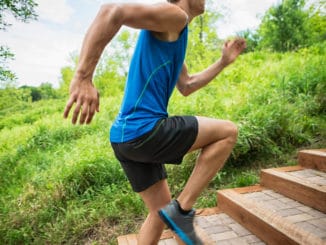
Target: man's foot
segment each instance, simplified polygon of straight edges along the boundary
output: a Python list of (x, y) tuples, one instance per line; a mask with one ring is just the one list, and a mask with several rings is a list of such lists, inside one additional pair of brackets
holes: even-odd
[(182, 214), (179, 209), (178, 204), (175, 199), (166, 206), (158, 211), (160, 216), (166, 225), (177, 234), (182, 241), (187, 245), (202, 245), (203, 243), (200, 239), (196, 234), (194, 229), (193, 222), (195, 214), (195, 210), (193, 209), (187, 214)]

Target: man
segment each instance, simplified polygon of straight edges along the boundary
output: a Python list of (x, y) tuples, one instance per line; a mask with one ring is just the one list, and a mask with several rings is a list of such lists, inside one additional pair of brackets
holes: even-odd
[[(167, 108), (170, 96), (175, 86), (183, 95), (187, 96), (209, 83), (228, 65), (234, 61), (246, 46), (243, 38), (225, 42), (221, 58), (205, 70), (195, 75), (189, 75), (184, 61), (187, 43), (188, 31), (188, 24), (197, 16), (203, 13), (205, 8), (205, 0), (169, 0), (168, 2), (153, 5), (133, 4), (111, 4), (103, 5), (94, 21), (87, 32), (81, 50), (79, 63), (70, 87), (70, 96), (65, 109), (64, 115), (66, 119), (74, 103), (76, 103), (72, 118), (72, 124), (76, 123), (79, 117), (80, 124), (90, 123), (96, 111), (99, 112), (99, 95), (92, 83), (92, 77), (96, 66), (105, 46), (109, 43), (123, 24), (141, 30), (131, 63), (126, 85), (124, 97), (120, 111), (110, 131), (110, 140), (116, 156), (124, 169), (134, 191), (138, 192), (149, 210), (147, 218), (141, 228), (138, 243), (142, 245), (151, 244), (157, 244), (166, 223), (186, 244), (203, 244), (195, 233), (193, 225), (194, 211), (192, 207), (200, 194), (223, 165), (229, 156), (237, 139), (237, 127), (230, 121), (190, 116), (168, 117)], [(177, 199), (172, 201), (166, 178), (165, 163), (181, 163), (183, 156), (187, 153), (198, 149), (202, 149), (191, 176)]]

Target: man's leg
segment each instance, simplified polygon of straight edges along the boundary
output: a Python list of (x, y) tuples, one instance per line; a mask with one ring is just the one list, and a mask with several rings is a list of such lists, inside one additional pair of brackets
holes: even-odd
[(198, 134), (195, 142), (189, 151), (189, 152), (194, 150), (201, 149), (201, 153), (198, 157), (196, 164), (191, 175), (186, 184), (185, 188), (177, 199), (182, 209), (186, 210), (190, 210), (198, 197), (211, 180), (222, 167), (232, 151), (237, 139), (237, 128), (235, 124), (229, 121), (212, 119), (203, 117), (197, 117), (198, 121)]
[(141, 245), (156, 245), (158, 242), (165, 226), (161, 219), (160, 219), (158, 214), (158, 210), (168, 204), (171, 200), (171, 196), (169, 188), (166, 179), (165, 179), (156, 183), (144, 191), (139, 193), (146, 205), (149, 210), (149, 213), (146, 219), (141, 228), (139, 235), (138, 244)]

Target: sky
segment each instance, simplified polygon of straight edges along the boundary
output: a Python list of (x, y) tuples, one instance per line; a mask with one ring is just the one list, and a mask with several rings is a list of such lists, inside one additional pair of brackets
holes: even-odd
[[(27, 23), (18, 22), (11, 16), (7, 16), (7, 21), (13, 24), (8, 30), (0, 33), (0, 44), (8, 46), (15, 55), (14, 60), (10, 61), (8, 67), (17, 75), (17, 86), (25, 85), (36, 86), (46, 82), (50, 83), (55, 87), (59, 86), (61, 68), (71, 64), (70, 57), (72, 53), (79, 53), (84, 35), (95, 16), (101, 4), (112, 2), (141, 2), (147, 4), (151, 4), (164, 1), (165, 0), (105, 0), (35, 0), (38, 4), (36, 11), (38, 15), (38, 20)], [(235, 35), (239, 31), (247, 29), (254, 29), (259, 26), (261, 18), (267, 9), (281, 1), (279, 0), (214, 0), (214, 9), (223, 15), (217, 24), (217, 32), (220, 38), (224, 39), (231, 35)]]

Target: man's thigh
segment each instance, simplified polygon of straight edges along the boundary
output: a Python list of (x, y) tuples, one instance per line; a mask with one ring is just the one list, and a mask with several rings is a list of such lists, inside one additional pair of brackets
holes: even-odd
[(230, 136), (231, 135), (236, 135), (237, 133), (237, 126), (232, 122), (227, 120), (223, 120), (197, 116), (198, 126), (198, 132), (197, 137), (194, 143), (188, 152), (194, 151), (195, 150), (200, 149), (217, 141), (222, 140)]

